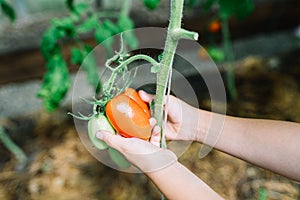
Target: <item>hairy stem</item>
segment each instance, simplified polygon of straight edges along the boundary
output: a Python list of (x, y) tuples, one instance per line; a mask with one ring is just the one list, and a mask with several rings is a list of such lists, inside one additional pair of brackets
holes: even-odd
[(121, 11), (120, 16), (129, 16), (130, 11), (131, 7), (132, 0), (123, 0), (123, 3)]
[[(181, 28), (181, 23), (183, 10), (184, 0), (171, 0), (171, 6), (170, 21), (168, 27), (168, 32), (165, 44), (164, 51), (162, 55), (162, 59), (160, 63), (161, 64), (161, 68), (157, 74), (157, 82), (156, 95), (155, 112), (154, 116), (157, 121), (157, 125), (162, 128), (163, 118), (163, 104), (165, 95), (170, 73), (170, 71), (172, 68), (174, 57), (178, 43), (178, 41), (182, 38), (197, 40), (199, 35), (196, 33), (187, 31)], [(161, 147), (166, 148), (166, 144), (163, 132), (161, 132)]]

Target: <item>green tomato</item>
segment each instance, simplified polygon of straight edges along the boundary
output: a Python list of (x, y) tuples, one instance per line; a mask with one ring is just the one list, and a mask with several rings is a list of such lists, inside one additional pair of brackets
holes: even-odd
[(88, 134), (90, 139), (94, 146), (100, 150), (107, 149), (108, 147), (108, 145), (104, 142), (96, 138), (96, 132), (100, 130), (105, 130), (115, 134), (115, 131), (108, 120), (104, 115), (100, 114), (99, 115), (95, 115), (92, 119), (89, 120), (88, 125)]
[(114, 134), (116, 134), (115, 130), (113, 128), (107, 118), (102, 114), (98, 114), (100, 115), (96, 115), (91, 119), (89, 120), (88, 125), (88, 134), (91, 141), (96, 148), (100, 150), (108, 149), (108, 152), (112, 161), (118, 166), (121, 168), (127, 168), (131, 165), (121, 153), (115, 149), (111, 147), (110, 147), (104, 142), (100, 140), (96, 137), (96, 132), (100, 130), (105, 130), (110, 132)]
[(113, 148), (109, 147), (108, 150), (110, 156), (113, 162), (119, 166), (119, 167), (123, 169), (126, 168), (130, 167), (131, 165), (126, 159), (120, 152)]

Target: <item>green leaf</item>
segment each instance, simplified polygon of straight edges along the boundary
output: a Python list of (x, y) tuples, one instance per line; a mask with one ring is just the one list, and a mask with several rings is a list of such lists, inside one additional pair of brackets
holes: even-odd
[(63, 59), (61, 54), (58, 54), (53, 56), (51, 60), (47, 63), (47, 68), (48, 70), (44, 76), (43, 82), (41, 88), (38, 92), (38, 97), (42, 98), (44, 102), (44, 106), (48, 111), (52, 111), (59, 107), (60, 103), (65, 96), (70, 86), (70, 80), (66, 62)]
[(104, 28), (105, 28), (110, 31), (112, 35), (119, 33), (119, 29), (117, 25), (115, 24), (110, 20), (106, 19), (107, 20), (104, 20), (103, 24)]
[(108, 53), (110, 54), (112, 51), (113, 38), (110, 36), (112, 36), (112, 32), (105, 27), (104, 28), (103, 24), (98, 26), (97, 27), (95, 31), (94, 36), (94, 37), (98, 44), (99, 44), (103, 45)]
[(212, 7), (215, 3), (219, 4), (219, 18), (227, 20), (234, 15), (237, 16), (238, 19), (242, 19), (249, 15), (253, 10), (254, 9), (254, 5), (252, 0), (207, 0), (204, 5), (204, 7), (206, 11), (212, 8)]
[(131, 49), (134, 49), (138, 47), (138, 43), (137, 38), (136, 38), (132, 29), (134, 28), (134, 25), (132, 21), (129, 17), (125, 16), (120, 16), (118, 19), (117, 26), (118, 24), (119, 30), (120, 32), (124, 32), (123, 35), (124, 41), (128, 44)]
[(83, 49), (76, 48), (72, 48), (71, 53), (71, 63), (81, 65), (83, 69), (86, 74), (88, 83), (94, 88), (96, 93), (99, 93), (101, 88), (101, 85), (97, 70), (96, 60), (92, 54), (88, 54), (92, 51), (93, 48), (91, 46), (85, 45)]
[(224, 61), (225, 57), (225, 55), (223, 51), (222, 50), (222, 49), (215, 47), (210, 47), (207, 49), (208, 53), (213, 60), (219, 62)]
[(16, 18), (16, 14), (14, 10), (11, 5), (6, 2), (7, 1), (2, 0), (0, 3), (2, 12), (7, 16), (9, 17), (11, 21), (14, 21)]
[(74, 37), (76, 34), (75, 26), (72, 19), (68, 17), (61, 19), (53, 19), (51, 22), (54, 27), (59, 30), (64, 31), (65, 35), (70, 37)]
[(81, 15), (86, 12), (87, 12), (87, 11), (89, 7), (90, 6), (86, 3), (82, 2), (80, 3), (79, 3), (75, 5), (74, 6), (74, 11), (77, 15)]
[(84, 33), (89, 32), (95, 29), (97, 26), (99, 22), (97, 16), (94, 15), (86, 19), (83, 23), (78, 26), (77, 31), (80, 33)]
[(63, 30), (58, 29), (55, 27), (52, 26), (48, 28), (44, 33), (41, 40), (40, 48), (43, 55), (46, 60), (46, 61), (51, 58), (52, 58), (53, 54), (57, 53), (60, 50), (57, 44), (57, 41), (61, 38), (65, 36), (65, 31)]
[(93, 54), (90, 54), (92, 48), (91, 47), (86, 45), (83, 50), (83, 58), (84, 62), (82, 62), (82, 66), (87, 76), (88, 83), (93, 87), (94, 87), (95, 91), (97, 94), (99, 93), (101, 89), (101, 85), (99, 77), (97, 70), (97, 66), (95, 58)]
[(74, 0), (66, 0), (66, 4), (68, 8), (70, 11), (74, 11)]
[(160, 62), (161, 61), (163, 57), (163, 53), (162, 53), (158, 55), (158, 61)]
[(77, 48), (72, 48), (71, 51), (71, 64), (76, 64), (81, 65), (83, 61), (84, 58), (81, 50)]
[(115, 149), (110, 147), (109, 149), (108, 147), (108, 151), (111, 158), (113, 162), (119, 166), (120, 168), (125, 169), (131, 166), (131, 165), (121, 153)]
[(152, 10), (156, 9), (158, 5), (160, 2), (160, 0), (144, 0), (144, 4), (148, 9)]

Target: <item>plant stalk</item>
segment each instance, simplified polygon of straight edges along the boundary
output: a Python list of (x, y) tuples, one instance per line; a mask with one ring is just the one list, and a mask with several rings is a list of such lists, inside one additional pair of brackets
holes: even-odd
[(5, 147), (13, 154), (19, 163), (21, 167), (24, 167), (26, 165), (27, 161), (28, 160), (26, 155), (21, 148), (16, 145), (7, 134), (6, 132), (2, 126), (0, 126), (0, 139)]
[[(191, 32), (185, 30), (181, 28), (181, 24), (184, 2), (184, 0), (171, 0), (170, 11), (170, 21), (168, 27), (168, 32), (163, 53), (162, 55), (162, 59), (160, 63), (161, 64), (161, 68), (157, 74), (156, 98), (154, 117), (155, 117), (157, 121), (157, 125), (162, 129), (163, 121), (163, 108), (164, 98), (166, 91), (170, 73), (170, 71), (172, 68), (174, 57), (178, 43), (178, 41), (182, 38), (197, 39), (199, 34)], [(162, 130), (161, 135), (161, 147), (166, 149), (166, 144), (164, 135)], [(190, 32), (193, 37), (188, 36)]]
[(234, 58), (231, 41), (230, 38), (230, 34), (229, 30), (228, 19), (223, 19), (221, 20), (222, 26), (222, 32), (224, 44), (223, 43), (225, 53), (226, 65), (225, 63), (226, 75), (226, 81), (229, 92), (230, 97), (232, 100), (236, 100), (237, 96), (237, 93), (235, 85), (235, 77), (233, 67)]

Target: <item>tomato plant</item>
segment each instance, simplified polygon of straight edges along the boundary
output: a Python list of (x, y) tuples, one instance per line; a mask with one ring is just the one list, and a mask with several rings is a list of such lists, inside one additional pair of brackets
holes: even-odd
[(119, 134), (125, 137), (136, 137), (146, 140), (150, 139), (151, 129), (149, 121), (150, 115), (149, 109), (146, 103), (141, 100), (137, 92), (133, 88), (128, 88), (125, 92), (115, 97), (108, 102), (106, 106), (106, 114), (109, 120), (113, 126)]

